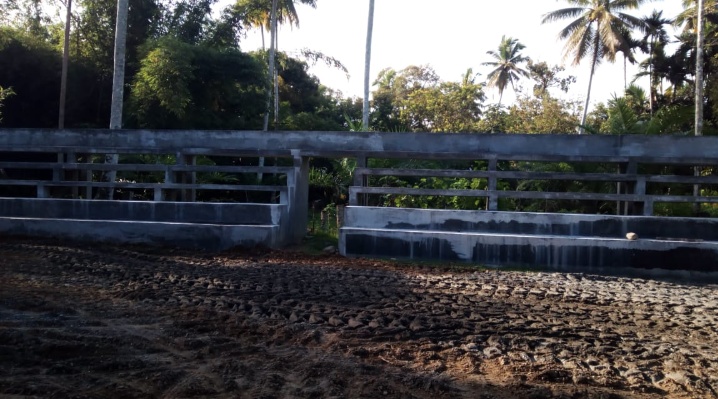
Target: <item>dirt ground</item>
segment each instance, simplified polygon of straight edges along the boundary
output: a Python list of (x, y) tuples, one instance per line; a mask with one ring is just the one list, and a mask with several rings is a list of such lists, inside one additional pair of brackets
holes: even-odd
[(400, 264), (364, 259), (304, 255), (294, 252), (246, 251), (206, 254), (177, 249), (83, 244), (0, 237), (0, 397), (96, 398), (203, 397), (238, 398), (713, 398), (718, 397), (718, 286), (572, 274), (446, 270), (442, 267)]

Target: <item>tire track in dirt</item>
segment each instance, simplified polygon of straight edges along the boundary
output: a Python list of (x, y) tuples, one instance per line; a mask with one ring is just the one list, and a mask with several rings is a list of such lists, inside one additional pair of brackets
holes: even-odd
[[(308, 397), (391, 395), (426, 397), (437, 395), (474, 397), (472, 388), (502, 387), (488, 397), (533, 392), (540, 397), (584, 397), (612, 392), (623, 397), (663, 395), (674, 397), (717, 397), (718, 361), (716, 322), (718, 315), (718, 287), (635, 279), (552, 273), (486, 272), (450, 273), (388, 265), (380, 262), (334, 258), (307, 259), (274, 253), (229, 253), (215, 256), (178, 251), (106, 246), (58, 245), (32, 241), (12, 241), (0, 244), (0, 252), (9, 265), (2, 270), (3, 290), (22, 287), (29, 296), (18, 306), (5, 294), (0, 334), (13, 335), (16, 348), (30, 345), (55, 324), (67, 333), (53, 338), (57, 343), (73, 342), (73, 336), (81, 336), (88, 346), (51, 349), (68, 352), (93, 350), (106, 356), (92, 357), (101, 371), (114, 368), (153, 377), (160, 388), (150, 392), (143, 384), (128, 384), (125, 377), (104, 377), (102, 387), (123, 388), (128, 396), (200, 396), (242, 391), (255, 395)], [(22, 311), (45, 312), (48, 325), (32, 325), (22, 318)], [(85, 302), (82, 313), (62, 306), (70, 297)], [(92, 303), (113, 303), (112, 310), (104, 320), (97, 314), (107, 310), (102, 304), (93, 310)], [(98, 326), (81, 324), (90, 318), (84, 312), (94, 313)], [(361, 382), (363, 373), (376, 377), (377, 384)], [(18, 356), (9, 345), (0, 344), (0, 349)], [(0, 392), (10, 382), (0, 378)], [(57, 314), (73, 320), (70, 327)], [(60, 296), (52, 305), (46, 298)], [(252, 391), (258, 384), (266, 389)]]

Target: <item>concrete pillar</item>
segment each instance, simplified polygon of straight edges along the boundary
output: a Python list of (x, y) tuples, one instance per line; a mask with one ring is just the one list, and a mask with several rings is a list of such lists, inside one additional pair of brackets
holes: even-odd
[[(86, 169), (84, 173), (85, 180), (88, 184), (85, 187), (85, 199), (93, 199), (93, 189), (92, 185), (93, 179), (93, 169)], [(86, 164), (92, 164), (93, 162), (91, 153), (85, 153), (84, 156), (85, 160), (84, 160)]]
[(497, 186), (497, 179), (495, 174), (497, 170), (497, 158), (490, 158), (488, 161), (488, 171), (493, 173), (488, 179), (487, 186), (487, 190), (489, 191), (489, 195), (487, 199), (487, 211), (498, 211), (498, 195), (496, 194)]
[[(185, 164), (192, 166), (196, 166), (197, 159), (196, 155), (186, 155)], [(197, 190), (194, 188), (188, 190), (188, 196), (186, 200), (192, 202), (196, 202)], [(195, 171), (193, 171), (188, 173), (189, 183), (193, 185), (197, 184), (197, 176)]]
[[(643, 212), (643, 202), (630, 202), (626, 201), (625, 206), (624, 215), (641, 215)], [(634, 194), (645, 195), (645, 181), (644, 179), (642, 189), (638, 185), (638, 181), (627, 183), (626, 188), (626, 192), (631, 192)], [(634, 160), (630, 160), (626, 167), (626, 174), (637, 175), (638, 171), (638, 163)]]
[[(362, 187), (369, 187), (369, 176), (365, 174), (360, 175), (362, 176), (355, 176), (355, 185)], [(357, 157), (356, 168), (368, 168), (368, 158), (363, 154), (359, 154)], [(363, 193), (358, 199), (359, 203), (354, 205), (368, 206), (368, 195)]]
[[(196, 172), (179, 172), (177, 175), (176, 182), (183, 184), (196, 184)], [(176, 160), (176, 164), (182, 166), (192, 166), (196, 165), (196, 156), (177, 153)], [(196, 202), (196, 189), (185, 189), (183, 188), (180, 193), (180, 200), (184, 202)]]
[(309, 157), (302, 156), (300, 150), (292, 150), (291, 152), (293, 159), (293, 169), (290, 176), (287, 176), (288, 194), (287, 209), (286, 216), (287, 220), (282, 221), (283, 230), (283, 245), (300, 243), (307, 231), (309, 205), (308, 201), (309, 183)]

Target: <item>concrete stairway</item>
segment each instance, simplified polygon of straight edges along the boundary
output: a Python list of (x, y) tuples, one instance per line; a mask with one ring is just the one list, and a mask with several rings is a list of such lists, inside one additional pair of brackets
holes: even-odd
[[(346, 207), (345, 225), (340, 232), (340, 251), (347, 256), (369, 256), (426, 260), (463, 261), (487, 265), (529, 267), (575, 272), (593, 272), (615, 274), (688, 276), (718, 280), (718, 221), (712, 219), (595, 215), (439, 210), (360, 207)], [(637, 233), (639, 240), (627, 240), (625, 235), (630, 232)]]
[(0, 198), (0, 232), (11, 235), (62, 237), (81, 240), (155, 244), (210, 250), (221, 250), (237, 246), (250, 247), (260, 245), (271, 247), (281, 247), (282, 231), (279, 224), (287, 206), (278, 204), (171, 202), (49, 199)]

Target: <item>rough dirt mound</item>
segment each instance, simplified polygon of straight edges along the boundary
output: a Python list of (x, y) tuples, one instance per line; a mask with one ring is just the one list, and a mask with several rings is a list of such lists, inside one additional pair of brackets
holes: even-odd
[(697, 398), (718, 396), (718, 334), (715, 329), (718, 316), (718, 286), (687, 285), (635, 279), (549, 273), (488, 272), (455, 272), (368, 260), (345, 259), (334, 256), (315, 257), (289, 252), (237, 251), (214, 255), (167, 249), (101, 245), (63, 244), (49, 241), (0, 238), (0, 397), (181, 397), (300, 398), (381, 397), (422, 398), (451, 397), (480, 398), (643, 398), (656, 397)]

